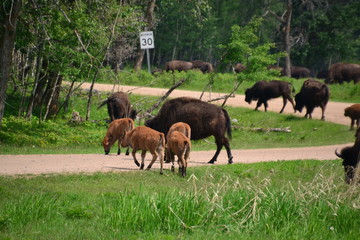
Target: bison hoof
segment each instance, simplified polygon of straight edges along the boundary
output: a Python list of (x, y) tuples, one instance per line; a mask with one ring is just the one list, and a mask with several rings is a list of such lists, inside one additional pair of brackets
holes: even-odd
[(231, 157), (230, 159), (229, 157), (228, 164), (233, 164), (233, 157)]
[(207, 163), (212, 164), (216, 163), (215, 162), (215, 160), (211, 160)]

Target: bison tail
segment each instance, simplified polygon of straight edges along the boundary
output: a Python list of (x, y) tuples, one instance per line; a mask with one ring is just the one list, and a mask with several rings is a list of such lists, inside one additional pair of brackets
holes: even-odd
[(231, 121), (229, 116), (226, 110), (224, 109), (222, 109), (224, 113), (226, 121), (226, 128), (227, 134), (230, 140), (231, 138), (232, 140), (232, 134)]
[(104, 100), (100, 103), (100, 104), (97, 109), (98, 109), (105, 105), (105, 103), (106, 105), (109, 100), (108, 98)]

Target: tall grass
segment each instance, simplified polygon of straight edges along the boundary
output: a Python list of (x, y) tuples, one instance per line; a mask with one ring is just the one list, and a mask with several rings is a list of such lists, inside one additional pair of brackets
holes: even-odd
[[(254, 164), (237, 164), (229, 166), (219, 166), (190, 168), (189, 177), (182, 179), (167, 171), (163, 177), (151, 172), (145, 172), (110, 174), (97, 174), (88, 176), (74, 175), (59, 175), (17, 178), (2, 177), (0, 183), (1, 194), (0, 199), (0, 237), (15, 239), (33, 238), (40, 239), (101, 239), (219, 239), (280, 239), (356, 239), (359, 233), (360, 195), (358, 186), (345, 186), (340, 161), (295, 161)], [(291, 176), (292, 172), (299, 172), (303, 174)], [(21, 189), (12, 188), (21, 183)]]

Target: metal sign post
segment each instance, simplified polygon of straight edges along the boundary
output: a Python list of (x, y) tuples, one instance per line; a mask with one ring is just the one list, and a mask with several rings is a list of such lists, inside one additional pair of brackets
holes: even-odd
[(150, 56), (149, 49), (155, 48), (154, 47), (154, 43), (153, 32), (151, 31), (147, 31), (145, 32), (141, 32), (140, 35), (140, 45), (141, 49), (146, 49), (147, 57), (148, 68), (148, 72), (151, 73), (150, 62)]

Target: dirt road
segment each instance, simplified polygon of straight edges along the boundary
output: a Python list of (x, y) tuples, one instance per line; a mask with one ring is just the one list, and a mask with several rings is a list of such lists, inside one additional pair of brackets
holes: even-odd
[[(106, 155), (100, 154), (79, 154), (67, 155), (58, 154), (54, 155), (0, 155), (0, 175), (30, 174), (59, 173), (92, 172), (124, 171), (137, 170), (131, 156), (122, 155), (117, 157), (115, 154)], [(234, 163), (249, 163), (261, 161), (293, 160), (302, 159), (316, 159), (320, 160), (337, 159), (333, 151), (338, 147), (340, 148), (350, 144), (327, 146), (299, 148), (283, 148), (267, 149), (245, 150), (233, 150)], [(327, 121), (335, 122), (341, 124), (348, 125), (351, 121), (343, 116), (344, 108), (352, 104), (350, 103), (343, 103), (329, 102), (325, 115)], [(216, 151), (214, 147), (214, 151), (206, 151), (192, 152), (189, 166), (206, 165)], [(167, 91), (166, 89), (146, 88), (135, 88), (131, 86), (120, 86), (115, 90), (130, 91), (136, 94), (161, 96)], [(227, 104), (231, 106), (238, 106), (255, 108), (255, 103), (248, 105), (244, 100), (244, 95), (236, 95), (235, 97), (228, 100)], [(169, 97), (173, 98), (183, 96), (189, 96), (199, 98), (201, 93), (192, 91), (174, 90)], [(282, 99), (275, 99), (270, 101), (268, 110), (277, 112), (281, 110), (282, 103)], [(102, 91), (111, 91), (114, 86), (103, 84), (96, 84), (95, 89)], [(226, 152), (222, 150), (216, 164), (227, 164), (227, 159)], [(315, 109), (313, 117), (319, 119), (321, 115), (320, 109)], [(290, 103), (285, 109), (285, 113), (294, 114)], [(153, 166), (152, 171), (158, 171), (160, 163), (156, 162)], [(213, 93), (211, 98), (216, 98), (224, 94)], [(151, 156), (147, 154), (145, 166), (149, 163)], [(83, 84), (83, 88), (88, 89), (90, 84)], [(170, 165), (165, 163), (165, 169), (169, 169)], [(204, 99), (208, 99), (210, 94), (205, 94)]]

